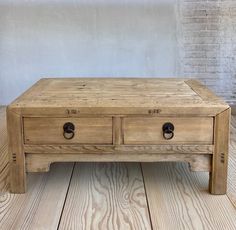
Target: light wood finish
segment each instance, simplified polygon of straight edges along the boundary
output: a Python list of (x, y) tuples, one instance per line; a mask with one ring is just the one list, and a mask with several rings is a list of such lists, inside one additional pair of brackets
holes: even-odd
[[(151, 78), (147, 79), (133, 78), (90, 78), (64, 78), (52, 79), (42, 79), (39, 82), (11, 104), (11, 108), (26, 115), (46, 116), (58, 114), (56, 116), (77, 116), (83, 114), (136, 114), (151, 115), (183, 114), (214, 115), (222, 111), (222, 108), (227, 109), (228, 105), (219, 99), (211, 101), (198, 95), (189, 85), (189, 81), (182, 79), (163, 79)], [(199, 83), (202, 88), (204, 87)]]
[[(221, 140), (219, 133), (222, 128), (227, 133), (228, 128), (219, 122), (213, 125), (213, 121), (217, 120), (222, 112), (228, 110), (229, 106), (217, 97), (204, 86), (195, 80), (175, 79), (163, 79), (151, 78), (147, 79), (133, 78), (118, 78), (114, 79), (102, 78), (71, 78), (63, 79), (43, 79), (8, 106), (8, 114), (10, 143), (9, 148), (17, 164), (13, 164), (11, 184), (12, 191), (23, 192), (25, 188), (25, 154), (27, 154), (27, 170), (34, 171), (47, 171), (51, 163), (55, 161), (82, 161), (86, 160), (97, 161), (130, 161), (134, 162), (141, 161), (186, 161), (190, 163), (192, 170), (203, 170), (212, 171), (210, 185), (212, 193), (216, 194), (225, 192), (224, 186), (220, 189), (220, 184), (226, 183), (226, 173), (227, 161), (222, 169), (218, 159), (222, 158), (221, 143), (228, 144)], [(167, 141), (163, 139), (162, 125), (166, 122), (172, 122), (175, 127), (173, 139)], [(71, 122), (76, 126), (74, 139), (66, 140), (63, 136), (63, 125), (67, 122)], [(13, 134), (13, 126), (18, 126)], [(209, 160), (213, 162), (213, 166), (209, 164)], [(218, 177), (213, 175), (221, 175), (225, 176)]]
[(113, 164), (77, 164), (73, 176), (61, 220), (59, 229), (111, 229), (116, 230), (120, 229), (151, 230), (151, 227), (145, 193), (141, 172), (138, 164), (121, 163)]
[(225, 104), (225, 103), (221, 98), (217, 97), (215, 93), (214, 93), (209, 89), (207, 88), (202, 84), (198, 81), (193, 79), (188, 79), (190, 80), (186, 80), (185, 83), (190, 86), (192, 90), (198, 94), (202, 99), (206, 103), (212, 104), (213, 103)]
[(143, 163), (142, 165), (147, 197), (153, 229), (165, 229), (170, 230), (174, 229), (178, 230), (187, 229), (212, 229), (216, 230), (227, 229), (229, 230), (236, 229), (236, 210), (231, 203), (226, 195), (220, 196), (213, 196), (208, 193), (208, 173), (199, 172), (197, 173), (189, 173), (189, 171), (185, 164), (181, 163), (167, 163), (163, 164), (158, 162), (149, 164)]
[(66, 197), (71, 175), (72, 175), (73, 164), (69, 163), (63, 163), (56, 165), (52, 166), (50, 173), (44, 174), (31, 174), (27, 177), (28, 181), (28, 189), (27, 193), (19, 195), (12, 194), (6, 193), (0, 197), (0, 228), (5, 230), (14, 229), (49, 230), (53, 230), (57, 229), (60, 219)]
[[(69, 154), (67, 153), (74, 154), (97, 154), (97, 158), (93, 160), (99, 160), (99, 157), (103, 154), (126, 154), (126, 155), (138, 153), (145, 154), (145, 153), (150, 154), (182, 154), (180, 153), (187, 154), (213, 154), (213, 145), (174, 145), (176, 144), (170, 145), (164, 144), (164, 145), (108, 145), (24, 145), (24, 149), (26, 153), (39, 154)], [(137, 159), (131, 159), (129, 160), (137, 161)]]
[[(178, 163), (145, 163), (143, 170), (145, 182), (146, 196), (148, 200), (149, 210), (151, 214), (150, 218), (154, 229), (212, 229), (216, 230), (227, 229), (235, 229), (236, 191), (236, 119), (233, 115), (231, 122), (231, 139), (229, 155), (229, 165), (228, 196), (212, 196), (207, 192), (208, 184), (208, 173), (196, 172), (198, 173), (190, 173), (186, 164)], [(77, 194), (67, 192), (69, 185), (73, 164), (67, 163), (52, 164), (50, 172), (42, 174), (40, 173), (34, 174), (30, 172), (27, 178), (28, 186), (28, 190), (26, 194), (17, 195), (4, 192), (8, 187), (5, 175), (8, 170), (6, 166), (0, 173), (1, 194), (0, 199), (0, 228), (5, 230), (14, 229), (54, 229), (56, 230), (60, 224), (60, 217), (61, 215), (69, 226), (76, 222), (75, 218), (66, 221), (66, 216), (64, 213), (63, 205), (66, 201), (68, 207), (69, 200), (74, 209), (66, 209), (71, 213), (81, 213), (81, 209), (76, 208), (81, 207), (78, 203), (72, 204), (73, 200), (79, 195), (84, 194), (85, 186), (76, 187)], [(94, 178), (89, 176), (96, 170), (92, 167), (113, 169), (106, 164), (86, 164), (82, 163), (77, 166), (77, 171), (80, 176), (83, 169), (83, 176), (78, 181), (77, 172), (71, 178), (79, 184), (83, 178), (89, 180), (88, 184), (96, 185), (101, 181), (101, 177)], [(1, 156), (0, 167), (8, 165), (6, 142), (5, 108), (0, 108), (0, 152)], [(117, 185), (125, 187), (119, 177), (118, 171), (115, 177), (111, 170), (107, 170), (107, 175), (102, 174), (104, 179), (114, 178), (106, 188), (109, 193), (109, 186)], [(132, 206), (127, 203), (127, 200), (115, 193), (112, 198), (120, 204), (126, 202), (127, 206), (122, 209), (122, 213), (128, 213), (127, 210), (132, 210)], [(130, 172), (137, 172), (136, 177), (139, 173), (140, 168), (138, 164), (131, 164), (126, 177), (128, 180)], [(90, 200), (97, 200), (103, 195), (99, 195), (94, 189), (90, 196)], [(111, 206), (114, 216), (124, 207), (115, 205)], [(113, 170), (126, 167), (127, 163), (123, 166), (121, 163), (118, 165), (114, 164)], [(82, 223), (82, 229), (90, 228), (89, 224), (86, 226), (84, 225), (86, 218)], [(100, 211), (98, 209), (93, 217), (101, 216)], [(143, 214), (144, 208), (135, 210)], [(142, 184), (138, 190), (144, 189)], [(143, 222), (148, 223), (150, 217)], [(228, 197), (230, 198), (235, 207), (231, 203)], [(147, 208), (147, 203), (142, 206)], [(92, 170), (86, 171), (86, 167)], [(126, 198), (131, 194), (128, 192)], [(74, 198), (69, 196), (73, 194)]]
[(135, 158), (137, 162), (151, 162), (158, 161), (163, 162), (167, 161), (184, 162), (188, 162), (192, 171), (206, 171), (211, 172), (211, 156), (207, 155), (181, 154), (155, 154), (137, 153), (127, 154), (121, 153), (119, 154), (99, 154), (99, 158), (97, 154), (65, 154), (67, 155), (61, 154), (26, 154), (26, 167), (28, 172), (45, 172), (49, 171), (51, 163), (56, 162), (70, 162), (74, 161), (81, 162), (123, 162), (123, 161), (128, 162), (133, 162)]
[[(147, 118), (134, 117), (130, 118), (123, 118), (124, 138), (124, 144), (170, 144), (185, 143), (194, 144), (198, 143), (205, 144), (213, 144), (213, 118), (205, 117), (197, 117), (181, 118), (169, 117)], [(167, 122), (171, 122), (174, 126), (174, 136), (171, 140), (166, 140), (163, 136), (162, 126)]]
[(229, 132), (230, 116), (231, 112), (229, 108), (223, 112), (217, 115), (215, 119), (215, 132), (214, 139), (215, 147), (213, 155), (212, 170), (210, 177), (209, 188), (210, 186), (210, 192), (214, 194), (224, 194), (226, 193), (227, 185), (227, 177), (228, 159), (229, 137)]
[(24, 193), (26, 190), (26, 181), (25, 160), (25, 155), (23, 149), (23, 127), (22, 119), (21, 115), (17, 114), (11, 110), (7, 109), (7, 121), (8, 127), (7, 125), (8, 133), (8, 146), (9, 146), (8, 150), (9, 154), (10, 170), (10, 191), (14, 193)]
[[(25, 143), (36, 144), (66, 144), (70, 143), (99, 144), (112, 144), (112, 118), (69, 118), (71, 119), (65, 118), (24, 118), (24, 135)], [(72, 122), (75, 127), (75, 134), (74, 138), (69, 140), (64, 138), (63, 133), (63, 125), (68, 122)]]
[(118, 146), (123, 143), (122, 128), (122, 118), (120, 117), (113, 117), (113, 144), (117, 146), (118, 144)]

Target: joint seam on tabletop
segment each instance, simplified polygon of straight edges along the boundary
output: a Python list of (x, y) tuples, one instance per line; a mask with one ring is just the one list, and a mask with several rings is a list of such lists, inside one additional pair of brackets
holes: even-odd
[(15, 108), (9, 108), (7, 105), (6, 110), (7, 113), (12, 113), (18, 116), (21, 116), (21, 113), (16, 112), (14, 109)]
[(221, 113), (216, 114), (216, 116), (217, 116), (227, 111), (227, 110), (231, 110), (231, 107), (229, 105), (228, 108), (225, 109), (220, 112)]

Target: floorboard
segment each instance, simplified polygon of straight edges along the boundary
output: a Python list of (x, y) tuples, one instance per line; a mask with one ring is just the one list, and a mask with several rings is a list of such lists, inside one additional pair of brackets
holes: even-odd
[(236, 209), (236, 116), (232, 116), (231, 121), (231, 132), (229, 157), (228, 168), (228, 187), (227, 194), (229, 198), (235, 207)]
[(8, 174), (9, 166), (8, 168), (9, 163), (8, 159), (7, 142), (7, 137), (6, 118), (6, 111), (5, 107), (0, 106), (0, 191), (3, 192), (8, 190)]
[(74, 172), (67, 198), (59, 229), (102, 229), (100, 230), (109, 229), (115, 230), (118, 229), (123, 229), (127, 230), (132, 229), (136, 230), (151, 229), (143, 182), (142, 176), (139, 163), (77, 163)]
[(49, 173), (45, 173), (29, 174), (27, 178), (28, 182), (28, 189), (26, 194), (17, 195), (13, 194), (6, 193), (0, 197), (0, 228), (5, 230), (12, 229), (12, 230), (19, 229), (44, 230), (57, 229), (67, 192), (72, 172), (73, 163), (62, 163), (53, 165)]
[(169, 162), (167, 163), (160, 163), (142, 164), (143, 173), (151, 217), (153, 229), (199, 229), (225, 229), (229, 230), (236, 229), (236, 210), (231, 203), (226, 195), (220, 196), (208, 194), (208, 181), (209, 177), (208, 173), (200, 172), (190, 172), (187, 164), (183, 163), (173, 163)]

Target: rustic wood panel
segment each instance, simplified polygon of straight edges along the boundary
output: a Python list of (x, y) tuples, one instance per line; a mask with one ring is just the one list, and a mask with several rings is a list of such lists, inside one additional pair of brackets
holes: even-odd
[(110, 153), (111, 154), (144, 154), (146, 151), (150, 154), (176, 154), (180, 153), (193, 154), (213, 154), (213, 145), (170, 145), (166, 144), (164, 145), (119, 145), (115, 146), (111, 145), (57, 145), (24, 145), (24, 149), (26, 153), (37, 154), (49, 154), (47, 153), (57, 154), (61, 153), (62, 154), (80, 154), (78, 153), (85, 154), (97, 154), (98, 158), (101, 154), (102, 155)]
[(0, 228), (5, 230), (12, 229), (40, 229), (44, 230), (57, 229), (67, 192), (73, 167), (73, 163), (61, 163), (53, 166), (50, 173), (44, 174), (31, 174), (27, 177), (28, 179), (28, 189), (27, 193), (19, 195), (6, 193), (0, 196)]
[[(124, 138), (124, 144), (169, 144), (190, 143), (194, 144), (198, 143), (205, 144), (213, 144), (213, 118), (207, 117), (191, 117), (187, 118), (179, 117), (163, 117), (153, 118), (136, 117), (132, 118), (123, 118)], [(162, 126), (167, 122), (171, 122), (174, 126), (174, 137), (170, 140), (166, 140), (163, 136)]]
[(122, 120), (124, 120), (120, 117), (113, 117), (113, 145), (118, 145), (123, 144), (122, 129)]
[[(42, 79), (31, 89), (16, 100), (10, 106), (15, 112), (30, 116), (34, 115), (39, 116), (45, 115), (49, 116), (53, 114), (59, 116), (79, 116), (82, 114), (117, 114), (121, 115), (130, 114), (143, 114), (151, 116), (154, 115), (180, 114), (185, 115), (190, 114), (207, 115), (205, 116), (215, 115), (229, 106), (220, 100), (212, 100), (210, 103), (201, 97), (186, 83), (184, 79), (136, 78), (64, 78), (57, 79)], [(204, 87), (202, 86), (201, 93), (204, 92)]]
[[(172, 229), (191, 229), (198, 227), (198, 229), (235, 229), (235, 213), (226, 196), (214, 196), (209, 194), (207, 190), (208, 186), (208, 173), (195, 173), (189, 172), (186, 164), (166, 163), (159, 163), (151, 164), (149, 163), (145, 165), (144, 173), (148, 198), (150, 207), (156, 212), (151, 214), (152, 217), (153, 229)], [(26, 194), (20, 195), (2, 193), (0, 197), (0, 224), (1, 228), (6, 230), (11, 229), (56, 229), (60, 218), (62, 207), (66, 198), (66, 194), (69, 184), (73, 164), (63, 163), (53, 165), (51, 171), (45, 174), (29, 174), (28, 179), (28, 190)], [(228, 196), (236, 208), (236, 154), (236, 119), (233, 115), (231, 129), (231, 137), (229, 157), (228, 188)], [(0, 151), (1, 157), (0, 164), (1, 168), (0, 179), (0, 183), (1, 189), (8, 189), (6, 182), (8, 171), (8, 161), (6, 137), (5, 108), (0, 108)], [(90, 173), (84, 172), (85, 178), (89, 178)], [(71, 203), (74, 199), (67, 198)], [(116, 208), (114, 208), (112, 213), (116, 213)], [(118, 194), (114, 193), (114, 200)], [(72, 211), (76, 214), (76, 208)], [(129, 178), (129, 172), (126, 178)], [(78, 183), (87, 183), (85, 181)], [(118, 167), (123, 167), (122, 164)], [(81, 175), (81, 172), (77, 172)]]
[(45, 172), (49, 171), (51, 162), (72, 162), (74, 161), (77, 162), (152, 162), (159, 161), (163, 162), (167, 161), (188, 162), (190, 165), (191, 170), (196, 171), (211, 171), (211, 155), (202, 154), (147, 154), (146, 153), (140, 154), (124, 154), (118, 153), (120, 154), (112, 154), (114, 155), (106, 154), (73, 154), (30, 154), (26, 154), (26, 168), (27, 172)]
[(199, 81), (197, 81), (193, 79), (190, 79), (185, 81), (191, 88), (194, 92), (195, 92), (206, 102), (212, 103), (213, 102), (218, 102), (224, 104), (225, 102), (219, 97), (215, 95), (215, 93), (209, 89)]
[(121, 229), (135, 229), (133, 230), (151, 229), (148, 211), (140, 166), (137, 164), (122, 163), (116, 164), (113, 163), (107, 164), (102, 163), (92, 164), (83, 163), (85, 164), (76, 164), (66, 202), (62, 216), (59, 229), (114, 229), (112, 230)]
[(228, 160), (229, 138), (229, 133), (230, 117), (231, 113), (230, 109), (228, 109), (223, 112), (217, 115), (215, 119), (214, 130), (214, 144), (215, 142), (214, 149), (212, 165), (212, 171), (210, 175), (210, 184), (209, 188), (211, 193), (216, 194), (225, 194), (227, 190), (227, 180)]
[(26, 181), (25, 160), (25, 156), (23, 148), (23, 128), (22, 119), (21, 115), (18, 114), (11, 110), (12, 109), (7, 108), (7, 119), (8, 141), (8, 150), (10, 167), (9, 171), (10, 171), (9, 177), (10, 185), (10, 191), (14, 193), (24, 193), (26, 190)]
[[(194, 101), (198, 103), (202, 103), (202, 99), (193, 91), (185, 83), (183, 79), (163, 79), (119, 78), (63, 78), (58, 79), (42, 79), (35, 85), (34, 89), (31, 89), (15, 101), (13, 105), (17, 106), (26, 107), (30, 106), (37, 107), (43, 106), (52, 107), (58, 106), (63, 107), (84, 107), (90, 106), (91, 107), (108, 107), (116, 105), (120, 107), (128, 107), (126, 106), (136, 107), (144, 104), (152, 107), (157, 104), (154, 100), (157, 95), (161, 102), (162, 100), (166, 101), (166, 94), (172, 96), (167, 99), (179, 103), (183, 100), (187, 102)], [(45, 101), (47, 102), (45, 106)]]
[[(112, 144), (112, 118), (24, 118), (24, 129), (25, 143), (38, 144), (49, 144), (47, 143), (56, 144), (79, 143), (96, 144)], [(64, 138), (63, 133), (63, 125), (68, 122), (72, 122), (75, 127), (75, 132), (74, 138), (69, 140)]]
[(151, 164), (143, 163), (143, 171), (145, 184), (152, 222), (153, 229), (230, 229), (236, 229), (236, 210), (231, 203), (226, 195), (217, 196), (209, 194), (208, 189), (208, 180), (209, 178), (208, 173), (190, 173), (186, 165), (182, 163), (153, 163)]
[[(166, 103), (167, 107), (160, 107), (163, 109), (156, 109), (160, 106), (150, 107), (134, 107), (129, 107), (125, 108), (121, 107), (115, 107), (111, 109), (110, 107), (80, 107), (79, 113), (75, 114), (68, 114), (68, 109), (73, 110), (73, 107), (65, 107), (61, 108), (57, 107), (50, 107), (46, 108), (42, 107), (28, 107), (20, 109), (18, 107), (13, 109), (18, 113), (22, 113), (28, 117), (55, 117), (55, 113), (59, 117), (76, 117), (89, 116), (94, 117), (99, 115), (110, 116), (118, 115), (119, 116), (124, 116), (128, 115), (131, 116), (136, 115), (140, 115), (148, 117), (165, 116), (170, 116), (174, 114), (174, 116), (195, 116), (196, 114), (200, 116), (214, 116), (219, 113), (223, 110), (229, 108), (215, 105), (212, 108), (206, 105), (194, 104), (186, 106), (186, 107), (179, 105), (174, 104), (171, 109)], [(182, 111), (184, 107), (184, 112)]]

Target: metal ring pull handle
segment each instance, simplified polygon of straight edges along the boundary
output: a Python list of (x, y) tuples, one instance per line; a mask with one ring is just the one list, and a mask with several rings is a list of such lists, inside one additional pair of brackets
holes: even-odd
[(74, 124), (70, 122), (68, 122), (64, 124), (63, 129), (64, 130), (63, 134), (64, 138), (69, 140), (73, 138), (75, 134), (74, 132), (75, 128)]
[(174, 136), (174, 125), (172, 123), (168, 122), (164, 124), (162, 128), (163, 132), (163, 137), (167, 140), (169, 140), (173, 138)]

